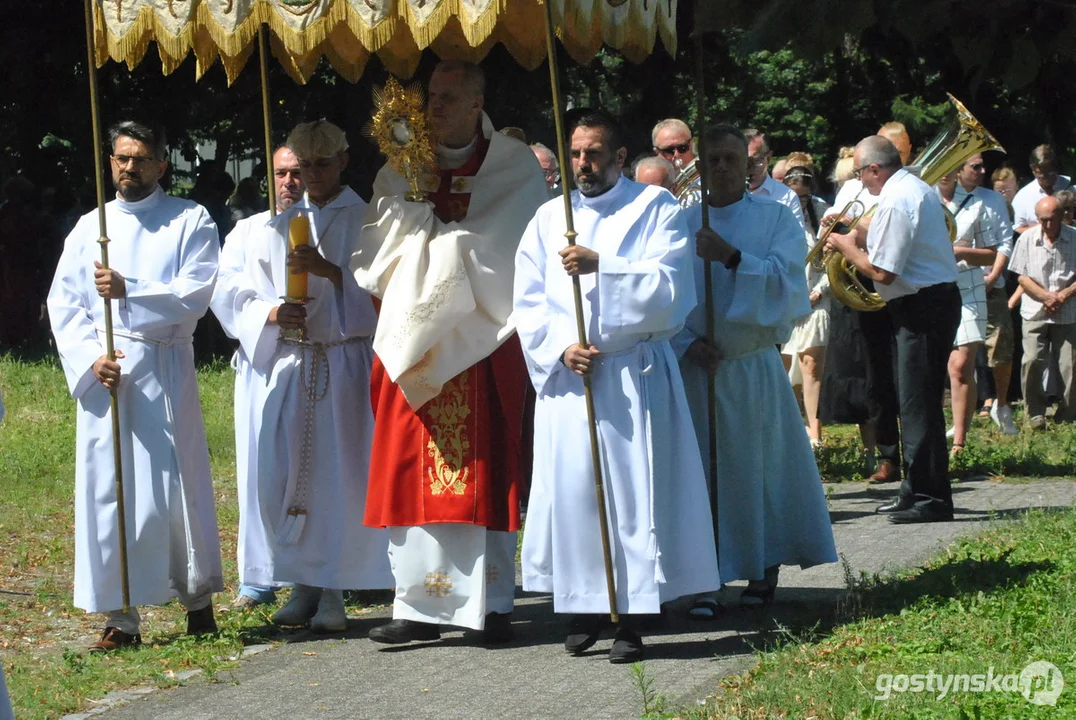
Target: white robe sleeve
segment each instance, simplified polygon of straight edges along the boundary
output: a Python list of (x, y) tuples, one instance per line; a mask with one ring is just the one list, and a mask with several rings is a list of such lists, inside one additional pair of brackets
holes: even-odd
[[(563, 351), (580, 340), (574, 318), (556, 310), (547, 297), (546, 266), (547, 251), (542, 241), (541, 218), (540, 212), (531, 221), (523, 235), (516, 255), (514, 289), (514, 306), (511, 322), (516, 328), (527, 362), (528, 371), (536, 391), (540, 396), (552, 377), (559, 372), (570, 372), (562, 363)], [(554, 271), (564, 271), (558, 266)]]
[(194, 227), (183, 235), (182, 246), (179, 251), (179, 267), (173, 279), (167, 282), (151, 278), (125, 278), (126, 288), (125, 311), (128, 315), (128, 326), (135, 332), (145, 332), (159, 327), (175, 325), (201, 318), (207, 311), (212, 297), (219, 261), (219, 241), (216, 227), (205, 210), (200, 208), (193, 220)]
[[(726, 317), (729, 321), (764, 327), (780, 327), (792, 324), (799, 318), (811, 312), (804, 267), (806, 254), (803, 230), (788, 207), (782, 206), (776, 219), (766, 218), (772, 237), (752, 244), (747, 250), (741, 249), (741, 260), (735, 272), (730, 287), (732, 295)], [(764, 253), (758, 253), (753, 247), (767, 248)]]
[(249, 257), (242, 278), (242, 284), (234, 296), (233, 307), (235, 318), (236, 337), (252, 366), (260, 370), (265, 369), (275, 356), (280, 326), (268, 322), (270, 311), (282, 303), (273, 281), (272, 256), (263, 252), (266, 241), (264, 235), (254, 239), (248, 249)]
[(227, 237), (224, 245), (220, 252), (218, 274), (211, 301), (210, 307), (229, 337), (238, 338), (237, 324), (239, 308), (235, 305), (235, 298), (242, 288), (246, 255), (246, 245), (249, 241), (248, 223), (241, 221)]
[(661, 202), (654, 217), (642, 231), (645, 244), (636, 260), (605, 253), (600, 256), (597, 283), (600, 304), (599, 331), (605, 336), (619, 333), (636, 334), (668, 332), (681, 326), (697, 302), (686, 220), (671, 197), (665, 202)]
[(93, 363), (105, 353), (105, 348), (98, 336), (89, 302), (104, 302), (94, 293), (91, 297), (86, 290), (94, 287), (92, 276), (87, 268), (92, 267), (91, 260), (83, 255), (83, 247), (92, 241), (88, 232), (83, 232), (81, 221), (68, 236), (47, 299), (48, 312), (60, 359), (71, 395), (78, 400), (96, 381), (92, 369)]

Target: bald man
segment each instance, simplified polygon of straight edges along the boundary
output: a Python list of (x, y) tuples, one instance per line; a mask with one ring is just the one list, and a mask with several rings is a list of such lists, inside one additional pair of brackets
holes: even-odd
[(883, 136), (871, 136), (861, 141), (856, 147), (853, 166), (866, 191), (877, 198), (877, 208), (862, 247), (857, 233), (830, 234), (829, 245), (844, 255), (862, 276), (871, 280), (887, 306), (877, 314), (886, 313), (891, 327), (888, 343), (895, 350), (894, 363), (904, 465), (903, 482), (896, 499), (876, 508), (894, 523), (916, 523), (952, 520), (953, 510), (942, 404), (949, 355), (960, 318), (960, 294), (956, 284), (956, 263), (948, 236), (943, 207), (935, 190), (904, 168), (897, 148)]
[(648, 156), (637, 161), (632, 168), (635, 181), (640, 183), (659, 186), (671, 190), (678, 173), (672, 164), (661, 157), (655, 156)]
[(1017, 275), (1024, 294), (1020, 307), (1022, 320), (1023, 348), (1022, 380), (1029, 424), (1034, 429), (1045, 429), (1046, 398), (1043, 383), (1043, 376), (1050, 361), (1050, 353), (1055, 353), (1064, 387), (1062, 400), (1054, 419), (1058, 422), (1069, 422), (1076, 419), (1076, 394), (1073, 385), (1074, 347), (1076, 339), (1076, 303), (1070, 301), (1076, 293), (1076, 228), (1062, 224), (1062, 208), (1056, 198), (1047, 196), (1036, 203), (1034, 212), (1039, 223), (1022, 234), (1017, 241), (1009, 267)]

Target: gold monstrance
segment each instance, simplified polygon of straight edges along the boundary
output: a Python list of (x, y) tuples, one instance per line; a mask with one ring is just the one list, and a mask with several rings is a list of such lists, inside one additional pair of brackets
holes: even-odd
[(383, 87), (373, 89), (373, 98), (376, 109), (371, 121), (364, 129), (364, 134), (376, 141), (382, 154), (386, 156), (388, 164), (408, 181), (409, 189), (405, 200), (421, 203), (426, 198), (419, 185), (421, 175), (434, 166), (435, 160), (427, 127), (422, 87), (416, 83), (404, 88), (391, 76)]

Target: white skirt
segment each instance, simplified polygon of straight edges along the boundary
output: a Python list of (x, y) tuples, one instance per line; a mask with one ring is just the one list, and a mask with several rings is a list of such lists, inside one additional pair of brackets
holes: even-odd
[(811, 313), (800, 320), (794, 327), (788, 340), (782, 347), (781, 354), (790, 355), (794, 358), (797, 354), (814, 347), (823, 347), (828, 344), (830, 329), (830, 321), (828, 307), (822, 302)]

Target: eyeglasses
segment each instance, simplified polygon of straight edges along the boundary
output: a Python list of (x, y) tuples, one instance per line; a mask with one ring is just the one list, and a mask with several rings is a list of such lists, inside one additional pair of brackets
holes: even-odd
[(853, 168), (853, 175), (855, 179), (859, 180), (863, 171), (869, 168), (874, 163), (869, 163), (865, 165), (858, 168)]
[(155, 158), (144, 156), (112, 155), (111, 160), (121, 167), (127, 166), (129, 163), (133, 163), (135, 167), (142, 167), (150, 163), (155, 161)]
[(766, 166), (768, 163), (768, 156), (766, 155), (755, 157), (748, 157), (748, 168), (758, 168)]
[(655, 148), (659, 154), (666, 155), (672, 155), (676, 153), (685, 154), (691, 150), (691, 141), (685, 143), (669, 146), (664, 148), (658, 147)]

